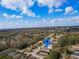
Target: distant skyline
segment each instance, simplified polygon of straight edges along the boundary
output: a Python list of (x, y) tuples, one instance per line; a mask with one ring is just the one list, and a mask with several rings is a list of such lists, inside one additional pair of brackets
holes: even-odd
[(42, 27), (57, 26), (79, 26), (79, 0), (0, 0), (0, 29), (16, 28), (25, 28), (38, 27)]

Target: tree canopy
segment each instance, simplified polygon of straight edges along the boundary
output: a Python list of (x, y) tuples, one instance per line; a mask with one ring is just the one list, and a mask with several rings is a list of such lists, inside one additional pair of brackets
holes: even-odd
[(69, 35), (66, 35), (60, 38), (58, 41), (59, 46), (63, 47), (73, 45), (79, 43), (79, 36), (77, 35), (71, 34), (67, 34)]

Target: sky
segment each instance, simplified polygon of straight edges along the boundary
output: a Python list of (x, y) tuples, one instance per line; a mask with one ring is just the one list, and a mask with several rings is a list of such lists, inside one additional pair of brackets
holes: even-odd
[(0, 29), (16, 28), (25, 28), (38, 27), (42, 27), (57, 26), (79, 26), (79, 0), (0, 0)]

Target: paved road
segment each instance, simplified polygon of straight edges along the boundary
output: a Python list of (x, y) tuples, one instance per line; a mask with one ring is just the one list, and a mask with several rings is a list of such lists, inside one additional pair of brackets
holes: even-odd
[(74, 56), (74, 57), (79, 59), (79, 52), (77, 51), (76, 51), (70, 56)]

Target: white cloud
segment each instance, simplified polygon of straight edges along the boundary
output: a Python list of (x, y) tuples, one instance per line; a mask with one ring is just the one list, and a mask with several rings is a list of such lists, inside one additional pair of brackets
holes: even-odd
[(6, 13), (3, 13), (3, 16), (6, 18), (19, 18), (17, 19), (22, 18), (22, 16), (13, 14), (14, 15), (10, 15)]
[(72, 6), (69, 6), (65, 8), (65, 13), (63, 14), (74, 14), (78, 12), (78, 10), (74, 10)]
[(34, 5), (34, 1), (32, 0), (28, 0), (26, 1), (28, 6), (33, 6)]
[(74, 14), (78, 12), (78, 10), (75, 10), (70, 14)]
[[(30, 21), (26, 20), (27, 21), (20, 19), (22, 20), (10, 21), (9, 20), (0, 22), (0, 29), (3, 28), (21, 28), (26, 27), (24, 28), (33, 27), (39, 27), (52, 26), (64, 26), (68, 25), (69, 27), (71, 25), (75, 25), (78, 24), (79, 26), (78, 22), (79, 24), (79, 16), (73, 16), (75, 17), (67, 18), (48, 18), (50, 19), (42, 18), (44, 19), (37, 21), (39, 20), (35, 21), (32, 21), (34, 22)], [(71, 24), (69, 25), (68, 24), (69, 24)]]
[(72, 17), (69, 21), (73, 23), (79, 23), (79, 16), (74, 16), (76, 17)]
[(42, 22), (45, 23), (48, 21), (45, 19), (44, 18)]
[(65, 14), (67, 14), (73, 12), (74, 10), (72, 6), (69, 6), (65, 8)]
[[(11, 28), (9, 29), (14, 28), (24, 28), (29, 26), (27, 25), (31, 26), (30, 25), (29, 21), (25, 21), (20, 19), (20, 20), (11, 21), (9, 20), (0, 22), (0, 29), (8, 29)], [(32, 23), (32, 25), (33, 25), (33, 24)]]
[[(79, 16), (74, 16), (76, 17), (66, 18), (54, 18), (46, 19), (42, 19), (42, 21), (38, 21), (31, 23), (35, 25), (36, 26), (40, 26), (38, 27), (43, 26), (67, 26), (65, 25), (69, 26), (73, 25), (71, 24), (76, 25), (75, 23), (79, 23)], [(72, 25), (67, 25), (70, 24)], [(32, 24), (32, 26), (33, 26), (33, 25)]]
[(67, 1), (65, 0), (36, 0), (38, 1), (38, 5), (39, 4), (42, 6), (48, 6), (49, 8), (56, 7), (56, 8), (60, 6), (65, 2)]
[(12, 26), (15, 26), (19, 23), (14, 23), (7, 21), (6, 22), (0, 23), (0, 28), (6, 28), (7, 27), (8, 28)]
[(55, 23), (57, 21), (55, 19), (51, 19), (50, 22), (51, 23)]
[(48, 12), (49, 14), (53, 12), (53, 10), (54, 12), (53, 7), (57, 8), (61, 6), (61, 4), (62, 6), (64, 2), (65, 4), (66, 0), (37, 0), (40, 7), (41, 6), (47, 6), (49, 8)]
[(22, 18), (22, 16), (18, 15), (17, 14), (16, 18)]
[(16, 18), (16, 15), (12, 14), (14, 15), (8, 15), (10, 19), (11, 18)]
[(53, 12), (54, 10), (53, 9), (49, 9), (49, 13), (48, 11), (49, 14)]
[[(41, 23), (47, 24), (45, 25), (50, 24), (50, 25), (57, 24), (62, 24), (66, 23), (66, 25), (70, 23), (75, 23), (79, 23), (79, 16), (74, 16), (76, 17), (64, 18), (51, 18), (47, 20), (46, 18), (45, 21), (48, 23), (42, 22), (44, 21), (44, 19)], [(74, 25), (75, 25), (76, 24), (74, 24)]]
[(73, 17), (69, 18), (65, 18), (53, 19), (56, 20), (52, 23), (79, 23), (79, 16), (75, 16)]
[(34, 16), (36, 16), (35, 13), (31, 12), (33, 11), (28, 10), (28, 16), (36, 17)]
[(33, 0), (1, 0), (0, 4), (4, 7), (9, 9), (16, 10), (16, 12), (18, 8), (20, 12), (21, 10), (22, 14), (25, 14), (29, 16), (33, 16), (34, 17), (35, 16), (34, 12), (33, 12), (29, 9), (28, 8), (32, 6), (33, 6), (34, 2)]
[(60, 9), (56, 9), (55, 12), (62, 12), (64, 10)]
[(53, 8), (48, 10), (50, 11), (48, 12), (49, 14), (53, 12), (62, 12), (64, 10), (60, 9), (56, 9), (54, 10)]
[(3, 16), (6, 18), (10, 17), (9, 16), (8, 14), (4, 13), (3, 12)]

